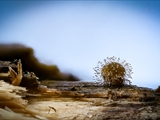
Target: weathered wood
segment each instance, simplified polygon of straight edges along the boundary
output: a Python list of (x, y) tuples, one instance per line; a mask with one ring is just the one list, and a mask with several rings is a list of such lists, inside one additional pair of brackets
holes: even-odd
[(20, 61), (14, 60), (16, 61), (0, 61), (0, 80), (4, 80), (4, 81), (9, 83), (13, 85), (19, 85), (23, 87), (29, 88), (33, 88), (38, 86), (39, 84), (38, 80), (39, 78), (32, 72), (28, 72), (24, 71), (23, 73), (22, 68), (21, 61), (19, 60)]
[(68, 82), (48, 81), (43, 81), (40, 83), (46, 85), (51, 89), (45, 88), (43, 90), (43, 85), (38, 91), (34, 93), (34, 96), (31, 96), (33, 93), (28, 96), (29, 97), (24, 98), (30, 102), (28, 107), (34, 109), (34, 112), (38, 114), (40, 110), (41, 115), (51, 119), (61, 120), (62, 119), (66, 120), (70, 119), (75, 120), (86, 119), (91, 120), (118, 119), (137, 120), (137, 119), (141, 120), (146, 119), (153, 119), (157, 120), (160, 119), (160, 98), (153, 89), (146, 88), (134, 86), (124, 86), (120, 88), (115, 88), (99, 85), (95, 83), (87, 82)]
[(9, 67), (10, 67), (15, 71), (17, 72), (17, 66), (14, 62), (8, 61), (0, 61), (0, 80), (3, 80), (7, 82), (11, 83), (11, 82), (8, 71), (9, 71)]
[[(0, 105), (4, 105), (8, 107), (16, 113), (14, 118), (18, 118), (17, 112), (20, 114), (26, 114), (35, 119), (42, 118), (46, 118), (50, 120), (56, 119), (57, 120), (69, 120), (67, 119), (76, 120), (82, 120), (80, 119), (89, 120), (96, 120), (113, 119), (111, 120), (118, 119), (137, 120), (151, 119), (156, 120), (160, 119), (160, 100), (159, 96), (157, 96), (155, 91), (151, 89), (141, 87), (133, 86), (124, 86), (120, 88), (115, 88), (99, 85), (95, 83), (79, 82), (66, 82), (48, 81), (48, 83), (45, 81), (40, 83), (48, 86), (48, 88), (42, 85), (40, 85), (33, 89), (29, 89), (23, 94), (15, 89), (23, 89), (21, 88), (14, 88), (14, 86), (10, 86), (10, 88), (4, 87), (4, 91), (14, 91), (18, 94), (25, 96), (23, 100), (17, 97), (12, 93), (7, 93), (9, 97), (7, 97), (8, 101), (6, 101), (5, 95), (1, 93), (0, 100)], [(0, 89), (2, 89), (3, 85), (1, 85)], [(8, 98), (12, 98), (12, 101), (9, 99)], [(0, 115), (2, 112), (0, 109)], [(7, 113), (8, 116), (11, 113)], [(27, 100), (28, 102), (23, 103)], [(5, 98), (5, 102), (3, 101)]]
[[(3, 112), (7, 112), (3, 108), (6, 106), (13, 110), (16, 112), (25, 114), (30, 115), (30, 118), (37, 119), (45, 119), (54, 120), (52, 119), (61, 120), (69, 120), (67, 119), (74, 120), (102, 120), (109, 119), (113, 120), (117, 119), (122, 120), (120, 119), (133, 120), (147, 120), (149, 119), (156, 120), (160, 119), (160, 103), (159, 88), (156, 90), (151, 89), (132, 85), (125, 85), (119, 88), (106, 86), (91, 82), (79, 82), (57, 81), (43, 81), (39, 82), (35, 74), (31, 72), (23, 73), (23, 77), (20, 86), (26, 87), (27, 91), (24, 90), (25, 92), (23, 99), (21, 98), (17, 98), (17, 94), (20, 92), (15, 91), (14, 86), (10, 85), (9, 89), (1, 84), (0, 87), (1, 91), (0, 100), (0, 116)], [(10, 79), (9, 74), (3, 71), (0, 75), (9, 79)], [(5, 63), (2, 68), (5, 68), (5, 64), (7, 66), (11, 65), (9, 63)], [(16, 94), (11, 93), (14, 92), (14, 90)], [(28, 101), (26, 104), (24, 101)], [(17, 71), (18, 73), (18, 69), (16, 67)], [(11, 114), (11, 112), (6, 114)], [(40, 117), (35, 117), (38, 115)], [(11, 89), (11, 91), (7, 92)], [(23, 104), (25, 104), (24, 108)], [(24, 109), (25, 111), (21, 110)]]

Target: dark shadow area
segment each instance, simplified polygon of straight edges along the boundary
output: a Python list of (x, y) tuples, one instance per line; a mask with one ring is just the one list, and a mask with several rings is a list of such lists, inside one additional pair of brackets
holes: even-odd
[(25, 72), (29, 71), (30, 72), (34, 72), (39, 79), (42, 80), (63, 80), (74, 81), (78, 81), (79, 79), (71, 74), (61, 73), (56, 65), (46, 65), (41, 63), (35, 58), (33, 49), (20, 44), (1, 44), (0, 47), (0, 60), (3, 61), (10, 61), (14, 62), (15, 59), (21, 59), (23, 71)]

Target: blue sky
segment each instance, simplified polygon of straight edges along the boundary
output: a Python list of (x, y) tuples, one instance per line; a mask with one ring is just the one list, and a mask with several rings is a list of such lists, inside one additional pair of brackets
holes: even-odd
[(119, 57), (131, 64), (133, 68), (132, 83), (137, 85), (155, 88), (160, 84), (159, 67), (160, 69), (160, 57), (159, 53), (160, 47), (160, 40), (159, 42), (160, 34), (160, 1), (148, 2), (150, 1), (131, 2), (103, 1), (99, 2), (95, 1), (82, 1), (76, 2), (72, 1), (68, 2), (49, 2), (0, 2), (0, 43), (21, 43), (34, 48), (36, 57), (38, 58), (40, 62), (48, 64), (57, 64), (61, 71), (76, 74), (81, 80), (92, 81), (94, 73), (93, 68), (97, 65), (98, 61), (103, 61), (104, 58), (112, 56)]

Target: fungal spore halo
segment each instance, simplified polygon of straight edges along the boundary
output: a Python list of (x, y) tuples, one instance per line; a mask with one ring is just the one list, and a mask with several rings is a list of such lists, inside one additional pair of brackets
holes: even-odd
[(114, 57), (107, 57), (105, 60), (104, 58), (104, 62), (99, 61), (97, 67), (93, 68), (95, 72), (94, 75), (95, 73), (94, 79), (97, 82), (101, 84), (103, 84), (111, 86), (122, 86), (128, 83), (130, 84), (131, 83), (129, 79), (131, 78), (132, 80), (131, 74), (133, 74), (132, 69), (132, 68), (131, 64), (127, 63), (124, 59), (124, 61), (120, 60), (120, 58), (117, 58), (113, 56)]

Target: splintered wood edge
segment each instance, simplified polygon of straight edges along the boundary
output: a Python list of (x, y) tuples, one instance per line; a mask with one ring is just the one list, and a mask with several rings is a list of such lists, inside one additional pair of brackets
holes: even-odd
[(16, 86), (20, 86), (19, 85), (21, 82), (23, 76), (22, 73), (22, 67), (21, 60), (19, 60), (18, 63), (17, 67), (18, 69), (18, 75), (11, 67), (7, 67), (9, 68), (9, 73), (12, 81), (12, 85)]

